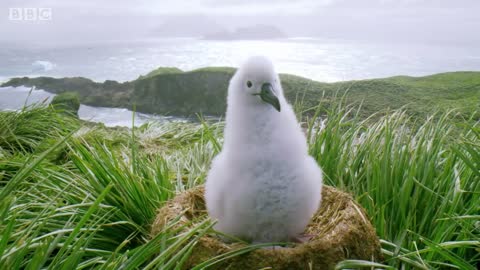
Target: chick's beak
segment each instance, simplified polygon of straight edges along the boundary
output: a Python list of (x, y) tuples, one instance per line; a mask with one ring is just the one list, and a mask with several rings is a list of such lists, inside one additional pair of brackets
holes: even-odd
[(280, 106), (279, 100), (275, 94), (275, 92), (271, 84), (269, 83), (264, 83), (261, 88), (260, 96), (263, 101), (270, 104), (271, 105), (278, 111), (280, 112), (281, 109)]

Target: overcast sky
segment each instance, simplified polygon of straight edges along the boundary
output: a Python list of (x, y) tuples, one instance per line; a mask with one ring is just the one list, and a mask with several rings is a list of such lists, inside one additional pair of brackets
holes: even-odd
[[(301, 0), (297, 1), (283, 0), (250, 1), (246, 0), (170, 0), (164, 1), (90, 0), (78, 1), (56, 0), (0, 0), (0, 42), (31, 42), (52, 44), (74, 42), (100, 42), (106, 40), (127, 40), (170, 35), (201, 35), (206, 32), (258, 24), (267, 24), (276, 26), (290, 36), (311, 36), (325, 38), (337, 38), (359, 40), (378, 40), (394, 42), (448, 42), (454, 44), (480, 45), (480, 0)], [(10, 8), (52, 8), (52, 20), (40, 21), (10, 20)]]

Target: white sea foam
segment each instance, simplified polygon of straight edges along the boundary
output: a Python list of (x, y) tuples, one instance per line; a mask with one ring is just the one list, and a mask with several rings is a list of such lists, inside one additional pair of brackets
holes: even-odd
[(38, 72), (49, 71), (53, 70), (56, 66), (55, 64), (49, 61), (43, 60), (36, 60), (38, 61), (34, 61), (31, 66), (32, 66), (32, 72)]
[(19, 87), (0, 87), (0, 110), (18, 110), (22, 109), (26, 105), (30, 105), (36, 103), (44, 103), (48, 104), (55, 95), (42, 90), (37, 90), (31, 91), (31, 88), (22, 86)]

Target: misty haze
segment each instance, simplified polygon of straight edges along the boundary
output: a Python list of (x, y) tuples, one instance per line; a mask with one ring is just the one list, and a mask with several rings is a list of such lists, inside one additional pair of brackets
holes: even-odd
[[(0, 6), (4, 15), (0, 19), (0, 61), (0, 78), (6, 79), (17, 76), (84, 76), (97, 81), (112, 79), (123, 81), (134, 79), (160, 66), (171, 66), (186, 70), (209, 66), (238, 66), (245, 57), (256, 54), (270, 56), (280, 71), (327, 82), (404, 75), (419, 76), (451, 71), (480, 69), (480, 35), (475, 34), (480, 28), (478, 13), (480, 5), (477, 1), (355, 1), (328, 0), (318, 1), (300, 1), (294, 4), (287, 1), (265, 1), (260, 4), (251, 4), (246, 1), (222, 1), (208, 0), (185, 3), (178, 1), (163, 1), (157, 4), (151, 2), (105, 1), (98, 3), (91, 1), (1, 1)], [(46, 20), (12, 20), (8, 15), (12, 8), (35, 8), (39, 7), (51, 8), (51, 16)]]

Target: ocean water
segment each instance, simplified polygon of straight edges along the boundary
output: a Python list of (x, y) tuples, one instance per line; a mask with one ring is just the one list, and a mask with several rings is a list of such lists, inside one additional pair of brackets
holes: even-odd
[[(78, 112), (79, 118), (87, 121), (103, 123), (107, 126), (112, 127), (117, 126), (132, 127), (132, 119), (134, 115), (134, 125), (139, 126), (145, 123), (150, 122), (182, 121), (183, 122), (192, 120), (179, 117), (151, 115), (135, 112), (135, 113), (127, 109), (119, 108), (94, 107), (81, 104)], [(51, 93), (41, 90), (30, 91), (32, 88), (22, 87), (0, 87), (0, 110), (7, 110), (12, 111), (21, 110), (24, 106), (28, 106), (34, 104), (49, 104), (55, 95)]]
[(177, 38), (175, 39), (161, 39), (139, 40), (128, 42), (108, 42), (84, 44), (73, 46), (44, 47), (32, 44), (14, 45), (0, 45), (0, 79), (18, 76), (83, 76), (98, 81), (109, 79), (121, 81), (131, 80), (160, 66), (172, 66), (187, 70), (208, 66), (238, 66), (242, 60), (251, 55), (266, 55), (274, 61), (278, 72), (289, 73), (327, 82), (357, 79), (375, 78), (399, 75), (419, 76), (442, 72), (464, 70), (480, 70), (480, 51), (476, 45), (434, 44), (370, 42), (300, 38), (260, 41), (215, 41), (190, 38)]
[[(5, 81), (12, 77), (25, 76), (45, 76), (62, 77), (82, 76), (98, 81), (109, 79), (120, 81), (132, 80), (160, 66), (171, 66), (186, 70), (209, 66), (237, 66), (247, 57), (253, 55), (266, 55), (272, 59), (278, 72), (294, 74), (325, 82), (385, 77), (399, 75), (422, 76), (442, 72), (466, 70), (480, 70), (480, 50), (474, 45), (428, 44), (348, 41), (305, 38), (295, 38), (279, 40), (257, 41), (215, 41), (190, 38), (176, 38), (174, 39), (152, 39), (127, 42), (109, 42), (50, 47), (46, 47), (33, 44), (0, 45), (0, 82)], [(120, 125), (131, 126), (132, 112), (122, 109), (82, 107), (80, 111), (80, 117), (94, 121), (103, 122), (108, 125)], [(0, 109), (19, 109), (25, 102), (27, 89), (0, 89)], [(138, 114), (137, 124), (153, 120), (164, 121), (163, 117)], [(36, 91), (28, 99), (40, 101), (49, 93)]]

